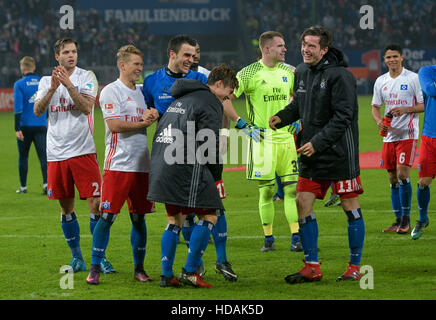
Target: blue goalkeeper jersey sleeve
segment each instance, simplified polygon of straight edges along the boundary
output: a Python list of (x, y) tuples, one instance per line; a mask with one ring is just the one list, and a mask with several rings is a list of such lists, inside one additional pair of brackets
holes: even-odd
[(436, 138), (436, 65), (422, 67), (419, 71), (419, 79), (422, 91), (423, 91), (425, 109), (423, 130), (422, 134), (428, 137)]
[(152, 107), (156, 108), (160, 116), (162, 116), (170, 105), (175, 99), (170, 95), (170, 89), (176, 80), (181, 78), (188, 79), (192, 79), (199, 80), (206, 85), (207, 78), (204, 74), (191, 70), (186, 74), (179, 76), (175, 76), (167, 68), (163, 68), (158, 70), (152, 74), (146, 77), (143, 84), (142, 90), (148, 107)]
[(38, 117), (34, 114), (34, 102), (38, 88), (40, 77), (34, 74), (27, 74), (21, 79), (15, 82), (14, 87), (14, 115), (21, 114), (20, 119), (19, 127), (28, 126), (47, 126), (47, 113), (44, 113), (42, 116)]

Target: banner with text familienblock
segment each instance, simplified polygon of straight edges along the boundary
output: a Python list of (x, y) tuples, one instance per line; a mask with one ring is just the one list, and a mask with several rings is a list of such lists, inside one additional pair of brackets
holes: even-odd
[(109, 22), (115, 20), (127, 24), (139, 23), (147, 25), (145, 31), (149, 34), (162, 35), (169, 35), (185, 33), (188, 34), (234, 34), (238, 25), (237, 6), (237, 1), (231, 0), (146, 0), (126, 0), (122, 1), (114, 0), (97, 1), (77, 0), (75, 6), (81, 9), (94, 9), (100, 12), (105, 22)]

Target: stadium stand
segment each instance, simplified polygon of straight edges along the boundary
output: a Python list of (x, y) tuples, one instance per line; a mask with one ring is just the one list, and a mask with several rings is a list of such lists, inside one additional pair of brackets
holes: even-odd
[[(277, 30), (284, 34), (288, 50), (287, 60), (296, 63), (300, 60), (298, 36), (309, 25), (323, 25), (334, 33), (334, 44), (344, 50), (351, 49), (379, 49), (389, 42), (397, 42), (405, 48), (436, 48), (436, 42), (429, 40), (436, 38), (436, 4), (434, 0), (395, 0), (373, 1), (375, 16), (375, 29), (370, 31), (360, 29), (358, 22), (362, 16), (359, 12), (361, 1), (329, 0), (314, 0), (310, 1), (292, 0), (256, 0), (244, 1), (238, 0), (238, 12), (240, 29), (236, 33), (235, 54), (230, 56), (214, 54), (217, 41), (216, 37), (199, 38), (203, 48), (202, 56), (204, 65), (210, 69), (223, 60), (237, 69), (256, 59), (257, 38), (262, 32), (268, 30)], [(168, 41), (167, 37), (154, 35), (147, 32), (147, 25), (136, 23), (126, 26), (114, 19), (106, 23), (99, 11), (75, 9), (75, 30), (60, 30), (59, 25), (60, 13), (52, 7), (52, 0), (22, 0), (16, 1), (0, 0), (0, 88), (11, 88), (13, 84), (20, 76), (16, 61), (25, 55), (34, 56), (39, 69), (35, 72), (46, 75), (50, 71), (54, 61), (52, 46), (56, 39), (62, 36), (71, 36), (81, 44), (79, 65), (96, 71), (100, 83), (107, 83), (118, 71), (114, 68), (113, 53), (122, 45), (133, 43), (145, 53), (144, 62), (152, 71), (162, 66), (166, 58), (163, 46)], [(208, 54), (207, 47), (213, 48)], [(74, 5), (74, 0), (69, 1)]]
[(395, 42), (406, 48), (436, 48), (436, 42), (429, 43), (429, 39), (436, 38), (436, 3), (431, 0), (396, 0), (372, 1), (371, 5), (374, 9), (374, 29), (370, 32), (359, 28), (359, 21), (362, 16), (359, 12), (361, 6), (360, 1), (330, 0), (317, 0), (314, 10), (312, 10), (311, 1), (287, 0), (253, 0), (244, 2), (245, 19), (240, 19), (246, 21), (245, 26), (248, 30), (250, 41), (254, 46), (251, 54), (255, 56), (258, 35), (267, 30), (276, 30), (284, 34), (289, 51), (298, 50), (299, 44), (297, 40), (302, 31), (310, 25), (322, 25), (334, 33), (334, 44), (341, 49), (370, 49), (382, 48), (389, 42)]

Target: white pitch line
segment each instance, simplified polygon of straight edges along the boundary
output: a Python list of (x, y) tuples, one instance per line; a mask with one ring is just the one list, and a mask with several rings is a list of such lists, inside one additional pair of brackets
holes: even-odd
[[(28, 238), (51, 239), (55, 239), (57, 238), (62, 239), (65, 237), (62, 235), (43, 235), (15, 234), (2, 234), (0, 238)], [(399, 236), (395, 238), (389, 238), (387, 239), (388, 235), (382, 235), (382, 231), (380, 234), (375, 234), (365, 235), (365, 240), (394, 240), (396, 241), (411, 240), (411, 238), (407, 236)], [(264, 239), (263, 235), (256, 236), (254, 235), (240, 235), (236, 236), (228, 236), (228, 240), (253, 239)], [(346, 238), (347, 234), (345, 233), (341, 235), (320, 235), (319, 239), (337, 239)], [(432, 236), (424, 235), (418, 240), (436, 240), (436, 236)], [(129, 234), (122, 235), (111, 235), (110, 238), (125, 238), (129, 236)], [(286, 236), (274, 235), (275, 239), (291, 239), (291, 236)], [(161, 235), (149, 235), (148, 238), (161, 238)], [(81, 235), (80, 238), (92, 238), (92, 235)]]

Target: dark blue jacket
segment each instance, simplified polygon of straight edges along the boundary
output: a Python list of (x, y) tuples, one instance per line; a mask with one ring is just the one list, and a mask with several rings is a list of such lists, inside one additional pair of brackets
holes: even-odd
[(341, 51), (331, 47), (327, 53), (315, 67), (303, 63), (298, 66), (295, 73), (294, 90), (294, 100), (284, 109), (276, 114), (282, 121), (277, 127), (278, 128), (288, 125), (301, 118), (302, 128), (300, 134), (301, 146), (308, 142), (312, 143), (316, 151), (311, 157), (300, 156), (300, 177), (324, 180), (346, 180), (354, 178), (360, 175), (359, 155), (358, 109), (356, 81), (351, 72), (346, 69), (347, 65)]

